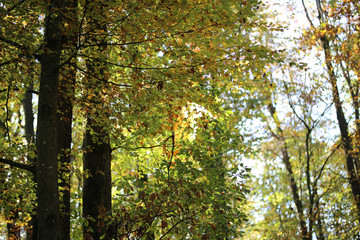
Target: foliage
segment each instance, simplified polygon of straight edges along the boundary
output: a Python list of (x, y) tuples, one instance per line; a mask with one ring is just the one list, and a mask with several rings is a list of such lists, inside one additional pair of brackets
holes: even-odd
[[(262, 85), (257, 76), (261, 75), (264, 64), (275, 60), (267, 48), (254, 42), (250, 33), (264, 24), (256, 14), (258, 1), (79, 1), (75, 9), (63, 9), (51, 8), (52, 1), (45, 2), (33, 0), (16, 3), (3, 1), (0, 5), (1, 13), (1, 53), (0, 64), (2, 81), (0, 85), (1, 97), (1, 149), (2, 169), (1, 196), (2, 216), (16, 221), (16, 225), (26, 229), (36, 207), (35, 185), (33, 181), (34, 163), (38, 155), (33, 142), (27, 142), (25, 131), (27, 123), (21, 101), (26, 93), (43, 94), (38, 77), (45, 72), (40, 57), (53, 53), (44, 47), (44, 31), (48, 26), (45, 18), (53, 15), (66, 20), (60, 32), (63, 37), (61, 60), (56, 69), (60, 71), (60, 90), (72, 68), (76, 68), (75, 94), (59, 91), (60, 96), (71, 99), (73, 105), (72, 136), (72, 149), (65, 149), (64, 155), (71, 154), (71, 164), (60, 168), (70, 169), (71, 182), (72, 236), (76, 239), (82, 238), (81, 224), (86, 224), (81, 212), (82, 201), (81, 196), (83, 182), (88, 173), (82, 166), (82, 144), (85, 128), (83, 121), (90, 115), (94, 123), (103, 126), (108, 138), (100, 139), (93, 131), (92, 136), (94, 141), (109, 141), (112, 149), (113, 209), (111, 213), (109, 231), (118, 239), (142, 238), (146, 234), (155, 236), (159, 239), (172, 238), (216, 239), (233, 238), (241, 236), (242, 224), (247, 219), (243, 206), (248, 191), (243, 182), (248, 170), (237, 162), (244, 148), (241, 135), (236, 127), (245, 117), (238, 112), (237, 106), (251, 101), (238, 91), (243, 88), (250, 92), (256, 84)], [(75, 46), (67, 33), (75, 31), (77, 38)], [(36, 114), (37, 108), (36, 99), (31, 105)], [(58, 110), (58, 116), (66, 116)], [(17, 191), (10, 191), (15, 185)], [(100, 211), (100, 218), (106, 214)]]
[[(358, 163), (356, 152), (348, 149), (357, 149), (357, 144), (353, 141), (358, 133), (356, 124), (358, 107), (356, 94), (358, 77), (351, 67), (356, 61), (351, 56), (355, 51), (352, 42), (356, 20), (353, 14), (349, 14), (351, 9), (356, 12), (354, 4), (347, 1), (314, 1), (313, 6), (303, 0), (303, 17), (308, 19), (310, 27), (298, 26), (300, 33), (298, 38), (289, 36), (281, 39), (279, 44), (277, 35), (270, 35), (270, 41), (276, 49), (291, 43), (293, 48), (283, 51), (285, 63), (272, 68), (277, 70), (268, 76), (274, 88), (266, 104), (267, 108), (261, 111), (266, 134), (254, 157), (262, 160), (263, 174), (253, 177), (253, 201), (252, 210), (254, 214), (247, 235), (249, 239), (356, 239), (358, 235), (358, 212), (355, 189), (358, 184), (349, 169), (349, 155)], [(293, 1), (289, 1), (291, 11), (296, 12)], [(352, 139), (352, 145), (348, 144), (347, 137)], [(337, 131), (337, 126), (342, 131), (340, 136)], [(353, 53), (347, 52), (350, 47)], [(339, 98), (345, 100), (340, 103)]]

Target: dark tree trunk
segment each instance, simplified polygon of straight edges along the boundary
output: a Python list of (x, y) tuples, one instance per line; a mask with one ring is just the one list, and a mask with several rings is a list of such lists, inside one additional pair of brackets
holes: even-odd
[(12, 221), (11, 222), (7, 224), (8, 237), (6, 238), (9, 240), (19, 240), (21, 239), (20, 232), (21, 228), (20, 227), (17, 223), (17, 221), (19, 218), (19, 213), (16, 209), (15, 211), (10, 214), (12, 214), (8, 220)]
[[(99, 238), (107, 233), (107, 220), (108, 214), (111, 210), (111, 149), (108, 141), (106, 132), (103, 130), (103, 126), (98, 125), (90, 116), (87, 120), (87, 127), (84, 142), (84, 169), (86, 172), (84, 180), (83, 197), (83, 214), (90, 224), (84, 229), (85, 239), (101, 239)], [(111, 239), (108, 235), (103, 239)]]
[[(360, 119), (358, 93), (359, 89), (357, 84), (355, 88), (351, 83), (350, 75), (343, 70), (344, 77), (347, 82), (352, 100), (352, 102), (355, 118), (355, 124), (357, 132), (355, 132), (355, 140), (358, 141), (354, 144), (349, 134), (349, 127), (344, 112), (340, 96), (339, 89), (337, 84), (338, 80), (334, 70), (330, 40), (327, 35), (322, 35), (319, 39), (324, 51), (325, 63), (329, 77), (329, 80), (331, 87), (333, 102), (335, 106), (339, 129), (340, 130), (341, 138), (345, 152), (346, 158), (346, 165), (348, 177), (357, 210), (359, 221), (360, 219), (360, 177), (359, 173), (360, 169), (359, 154), (357, 151), (359, 148), (359, 144), (358, 140), (360, 136), (358, 131), (360, 128), (359, 117)], [(326, 23), (328, 16), (324, 12), (320, 3), (320, 1), (316, 1), (317, 5), (318, 17), (320, 24)], [(312, 27), (315, 27), (310, 18), (306, 7), (304, 1), (302, 1), (306, 15), (306, 16)]]
[(59, 101), (58, 122), (58, 149), (60, 165), (60, 177), (59, 190), (61, 197), (61, 206), (62, 232), (62, 240), (70, 240), (70, 171), (71, 167), (70, 158), (70, 152), (72, 140), (72, 111), (73, 109), (72, 96), (74, 92), (74, 83), (76, 72), (74, 71), (69, 71), (65, 75), (60, 82), (59, 92), (59, 96), (58, 101)]
[(62, 240), (70, 240), (70, 174), (71, 164), (70, 160), (71, 152), (72, 134), (73, 100), (75, 92), (76, 70), (75, 66), (76, 64), (76, 53), (75, 53), (77, 41), (77, 0), (66, 0), (65, 2), (66, 15), (65, 13), (64, 21), (68, 27), (65, 36), (66, 40), (63, 47), (65, 51), (67, 50), (65, 58), (70, 62), (62, 69), (59, 83), (58, 106), (58, 150), (60, 166), (60, 181), (59, 185), (61, 213), (62, 230)]
[[(33, 84), (31, 79), (31, 82), (27, 88), (28, 91), (25, 94), (25, 96), (22, 102), (24, 110), (25, 124), (25, 134), (28, 145), (33, 144), (34, 142), (34, 116), (32, 102), (32, 95), (31, 91), (33, 90)], [(33, 163), (34, 163), (34, 159), (28, 159)]]
[(63, 16), (64, 0), (51, 0), (46, 15), (45, 20), (43, 53), (40, 59), (41, 66), (40, 89), (39, 94), (38, 113), (37, 136), (37, 151), (38, 151), (36, 168), (37, 190), (37, 199), (38, 205), (37, 209), (38, 219), (38, 240), (62, 240), (61, 231), (61, 223), (59, 202), (58, 181), (57, 140), (57, 99), (59, 79), (60, 58), (62, 49)]
[[(30, 147), (32, 146), (30, 145), (35, 143), (34, 123), (34, 115), (32, 103), (32, 95), (31, 91), (33, 90), (33, 79), (30, 79), (30, 83), (27, 89), (28, 90), (25, 94), (25, 96), (22, 102), (24, 110), (25, 122), (25, 134), (28, 146)], [(31, 219), (28, 223), (28, 225), (26, 231), (26, 239), (29, 240), (35, 240), (37, 237), (37, 214), (35, 210), (31, 215)], [(31, 158), (29, 160), (31, 164), (35, 164), (35, 159)], [(36, 176), (33, 176), (33, 181), (36, 182)], [(35, 201), (33, 204), (35, 209), (36, 204)], [(30, 71), (33, 71), (32, 67)]]
[(88, 17), (88, 26), (91, 31), (87, 37), (87, 43), (98, 46), (90, 53), (91, 57), (86, 60), (88, 75), (86, 81), (86, 91), (89, 91), (90, 107), (87, 111), (87, 123), (83, 147), (84, 148), (83, 161), (83, 166), (85, 173), (83, 192), (83, 215), (88, 221), (89, 225), (84, 227), (84, 239), (99, 239), (102, 235), (104, 240), (110, 240), (111, 238), (108, 228), (108, 218), (111, 212), (111, 150), (110, 146), (109, 135), (106, 124), (108, 120), (107, 107), (103, 97), (103, 91), (106, 86), (107, 78), (106, 67), (103, 62), (106, 61), (107, 44), (103, 34), (107, 29), (105, 21), (106, 1), (100, 4), (95, 2), (87, 1)]
[[(338, 123), (339, 128), (344, 149), (345, 149), (346, 160), (346, 164), (348, 175), (349, 181), (352, 191), (357, 209), (359, 220), (360, 218), (360, 193), (359, 160), (355, 151), (352, 145), (351, 139), (349, 135), (349, 129), (348, 124), (346, 120), (341, 101), (340, 100), (340, 96), (337, 84), (337, 78), (334, 71), (332, 64), (331, 58), (330, 47), (328, 38), (325, 36), (321, 39), (325, 55), (325, 60), (329, 76), (330, 83), (332, 88), (332, 92), (333, 102), (335, 106)], [(359, 111), (355, 108), (355, 112)]]
[[(24, 111), (25, 125), (25, 136), (29, 147), (33, 143), (34, 137), (34, 128), (33, 123), (34, 119), (32, 105), (32, 93), (30, 92), (32, 89), (32, 84), (31, 82), (27, 89), (28, 91), (26, 92), (23, 100), (22, 101)], [(7, 239), (12, 240), (17, 240), (21, 239), (20, 233), (21, 227), (17, 223), (19, 216), (19, 212), (16, 208), (8, 218), (7, 229)], [(30, 239), (32, 234), (33, 225), (33, 221), (31, 220), (27, 230), (28, 239)], [(29, 159), (32, 164), (34, 163), (34, 159)], [(19, 195), (19, 199), (23, 198)], [(36, 219), (33, 218), (34, 214), (33, 213), (32, 219)]]

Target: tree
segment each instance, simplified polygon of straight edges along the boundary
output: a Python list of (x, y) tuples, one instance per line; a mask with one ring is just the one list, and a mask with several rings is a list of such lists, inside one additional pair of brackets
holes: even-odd
[(104, 239), (112, 239), (107, 230), (107, 219), (111, 212), (111, 151), (109, 135), (109, 131), (106, 126), (108, 115), (108, 108), (107, 103), (103, 100), (106, 87), (107, 75), (108, 77), (107, 66), (102, 63), (107, 60), (107, 40), (103, 33), (107, 31), (106, 22), (106, 13), (108, 9), (106, 0), (100, 3), (87, 1), (85, 4), (88, 11), (87, 19), (88, 24), (87, 38), (84, 43), (97, 46), (97, 51), (90, 52), (86, 60), (87, 74), (85, 78), (86, 84), (87, 98), (90, 99), (90, 103), (85, 110), (87, 115), (86, 119), (87, 123), (83, 146), (84, 150), (83, 161), (83, 166), (87, 176), (84, 178), (83, 201), (83, 214), (87, 221), (84, 227), (84, 239), (99, 239), (105, 235)]
[(60, 201), (62, 239), (65, 240), (70, 240), (70, 200), (70, 182), (71, 160), (72, 128), (73, 111), (76, 77), (76, 67), (77, 61), (76, 57), (77, 51), (78, 23), (78, 0), (66, 0), (65, 3), (64, 25), (66, 26), (65, 42), (63, 39), (63, 54), (65, 57), (67, 62), (60, 70), (59, 89), (57, 102), (58, 106), (57, 116), (58, 140), (59, 173), (60, 177), (59, 187)]
[[(339, 130), (340, 130), (343, 147), (345, 151), (346, 159), (345, 163), (347, 168), (349, 180), (353, 194), (355, 204), (360, 213), (360, 179), (358, 174), (359, 168), (358, 144), (359, 134), (359, 102), (358, 98), (359, 84), (357, 70), (354, 68), (357, 61), (356, 51), (358, 45), (351, 40), (357, 37), (356, 29), (354, 22), (357, 20), (349, 13), (357, 8), (357, 2), (324, 2), (316, 1), (316, 7), (318, 24), (314, 23), (307, 7), (303, 1), (304, 10), (311, 26), (309, 31), (316, 41), (323, 48), (324, 60), (328, 76), (328, 80), (331, 86), (331, 90), (337, 118)], [(340, 93), (343, 84), (341, 83), (344, 79), (347, 89), (345, 92), (350, 100), (353, 116), (347, 119), (345, 112), (345, 107), (340, 98)], [(307, 43), (311, 46), (316, 42), (310, 41)], [(353, 130), (350, 124), (351, 120), (354, 124)]]
[[(322, 97), (328, 89), (320, 87), (322, 84), (309, 85), (301, 79), (301, 74), (292, 73), (288, 75), (282, 75), (281, 80), (275, 81), (280, 91), (273, 95), (272, 100), (267, 107), (269, 112), (263, 115), (268, 130), (268, 134), (261, 143), (259, 153), (256, 157), (262, 159), (264, 168), (262, 175), (257, 177), (257, 181), (254, 189), (256, 198), (262, 200), (256, 208), (261, 210), (263, 214), (249, 234), (277, 239), (309, 239), (356, 238), (357, 234), (354, 211), (351, 207), (352, 203), (346, 198), (350, 193), (350, 189), (343, 175), (347, 172), (342, 168), (341, 161), (344, 153), (340, 150), (341, 145), (338, 141), (331, 145), (327, 132), (332, 130), (328, 128), (332, 122), (328, 115), (332, 103), (327, 99)], [(343, 226), (339, 226), (337, 221), (343, 221)], [(315, 76), (311, 81), (316, 81)], [(275, 111), (277, 106), (280, 111)], [(290, 79), (285, 81), (286, 76)]]
[(45, 21), (43, 54), (40, 56), (41, 70), (38, 111), (37, 144), (36, 178), (37, 186), (37, 203), (38, 229), (38, 239), (62, 239), (61, 232), (61, 224), (58, 185), (58, 166), (57, 155), (58, 151), (57, 118), (57, 98), (59, 82), (59, 69), (62, 50), (62, 40), (63, 10), (65, 2), (61, 0), (53, 0), (47, 7), (46, 17)]
[[(254, 15), (259, 2), (209, 2), (187, 1), (183, 2), (159, 1), (78, 1), (53, 0), (45, 3), (40, 1), (3, 2), (0, 7), (4, 14), (0, 40), (4, 50), (0, 62), (5, 83), (1, 83), (1, 102), (6, 112), (1, 115), (2, 131), (1, 162), (5, 164), (2, 174), (7, 176), (0, 186), (11, 200), (1, 197), (6, 204), (2, 211), (7, 219), (18, 219), (7, 223), (29, 222), (29, 216), (38, 221), (38, 232), (33, 234), (33, 239), (69, 239), (69, 222), (84, 223), (84, 237), (102, 238), (140, 238), (145, 237), (162, 239), (170, 237), (205, 239), (232, 238), (241, 235), (241, 224), (246, 219), (242, 205), (247, 191), (237, 179), (246, 177), (246, 171), (236, 163), (240, 153), (235, 149), (242, 143), (235, 126), (239, 115), (230, 116), (230, 112), (236, 112), (231, 104), (245, 78), (259, 73), (263, 63), (270, 55), (264, 47), (249, 43), (243, 35), (264, 24)], [(22, 109), (18, 96), (23, 96), (27, 92), (39, 95), (37, 107), (27, 93)], [(31, 133), (31, 112), (36, 112), (36, 106), (38, 110), (36, 134)], [(8, 192), (11, 180), (15, 187), (25, 183), (19, 194)], [(19, 218), (11, 209), (12, 200), (20, 203)], [(73, 238), (82, 238), (80, 231), (73, 226)], [(76, 214), (74, 219), (69, 217), (69, 201)], [(37, 202), (37, 210), (21, 202)], [(256, 54), (256, 61), (250, 67), (246, 62)], [(83, 193), (83, 201), (76, 202), (78, 198), (69, 198)], [(69, 190), (76, 174), (77, 186)], [(87, 123), (82, 129), (79, 125), (85, 118)], [(9, 228), (9, 232), (20, 225), (16, 223)], [(26, 176), (23, 180), (12, 177), (16, 175)], [(36, 152), (32, 144), (32, 134), (36, 143)], [(82, 142), (83, 154), (78, 154)], [(27, 193), (36, 190), (36, 196)], [(30, 178), (34, 173), (36, 180)], [(82, 205), (83, 212), (78, 214)]]
[[(255, 220), (256, 224), (249, 230), (250, 239), (260, 236), (273, 239), (313, 239), (351, 239), (358, 238), (358, 230), (356, 214), (356, 201), (348, 200), (354, 189), (353, 181), (350, 173), (356, 168), (357, 161), (353, 161), (354, 165), (349, 164), (349, 154), (354, 159), (356, 152), (351, 150), (356, 148), (355, 136), (356, 132), (356, 101), (357, 77), (351, 73), (354, 59), (347, 51), (345, 46), (352, 46), (350, 38), (354, 19), (347, 14), (354, 5), (336, 1), (329, 2), (329, 9), (326, 2), (316, 1), (317, 8), (312, 11), (308, 7), (305, 14), (310, 21), (311, 27), (299, 38), (283, 38), (270, 33), (273, 38), (268, 42), (279, 48), (278, 40), (284, 45), (291, 41), (296, 46), (284, 52), (284, 63), (269, 68), (276, 73), (263, 75), (264, 79), (271, 76), (266, 82), (271, 84), (271, 92), (264, 101), (268, 113), (264, 113), (263, 118), (268, 130), (268, 135), (261, 137), (262, 141), (256, 157), (263, 160), (264, 174), (258, 177), (257, 186), (254, 187), (256, 205), (254, 209), (262, 210), (262, 216)], [(341, 129), (339, 136), (334, 131), (334, 117)], [(327, 37), (330, 44), (326, 53), (317, 50), (327, 48), (323, 41)], [(322, 24), (316, 24), (313, 16), (320, 16)], [(327, 56), (324, 62), (325, 69), (317, 56)], [(345, 115), (345, 109), (353, 109), (352, 115)], [(308, 58), (312, 58), (308, 67), (302, 61), (306, 62)], [(336, 114), (332, 115), (331, 105), (335, 106)], [(346, 141), (352, 145), (350, 149), (343, 145)], [(339, 102), (340, 97), (349, 101)], [(344, 222), (340, 227), (339, 221)]]

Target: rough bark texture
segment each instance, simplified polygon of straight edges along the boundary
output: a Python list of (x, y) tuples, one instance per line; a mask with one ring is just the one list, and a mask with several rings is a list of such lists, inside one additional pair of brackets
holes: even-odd
[(61, 226), (59, 205), (58, 182), (57, 141), (57, 101), (60, 59), (62, 48), (62, 37), (61, 35), (63, 23), (61, 10), (64, 6), (64, 0), (52, 0), (49, 4), (49, 8), (45, 20), (44, 43), (43, 47), (44, 51), (40, 58), (41, 66), (41, 72), (38, 111), (37, 138), (37, 149), (38, 151), (36, 169), (38, 206), (37, 210), (38, 216), (38, 240), (62, 240), (61, 233)]

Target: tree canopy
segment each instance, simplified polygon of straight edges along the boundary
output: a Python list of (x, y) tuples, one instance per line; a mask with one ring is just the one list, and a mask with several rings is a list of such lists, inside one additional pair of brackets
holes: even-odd
[[(295, 26), (279, 18), (272, 4), (255, 0), (236, 1), (160, 0), (155, 1), (113, 0), (33, 0), (7, 1), (0, 2), (0, 106), (0, 235), (12, 239), (46, 240), (51, 239), (250, 239), (352, 239), (358, 238), (360, 214), (358, 69), (358, 4), (353, 1), (304, 1), (298, 6), (307, 25), (296, 24), (296, 36), (288, 35), (288, 29)], [(261, 174), (250, 174), (249, 161), (260, 163)], [(290, 0), (288, 4), (277, 5), (284, 11), (296, 12), (296, 6)]]

